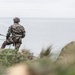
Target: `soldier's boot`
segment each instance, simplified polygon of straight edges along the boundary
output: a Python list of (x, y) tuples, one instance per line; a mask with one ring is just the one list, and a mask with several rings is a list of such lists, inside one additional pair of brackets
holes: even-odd
[(4, 49), (6, 47), (7, 43), (8, 42), (4, 41), (1, 47), (1, 49)]

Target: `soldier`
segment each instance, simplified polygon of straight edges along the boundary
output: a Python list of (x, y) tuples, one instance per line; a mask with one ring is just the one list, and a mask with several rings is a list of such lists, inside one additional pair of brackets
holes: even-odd
[(13, 19), (14, 23), (14, 24), (9, 27), (6, 37), (6, 41), (4, 41), (1, 48), (4, 49), (6, 46), (7, 45), (13, 44), (15, 47), (15, 49), (19, 50), (20, 47), (22, 43), (22, 38), (26, 37), (25, 36), (25, 32), (26, 34), (24, 27), (23, 26), (19, 24), (20, 20), (18, 17), (17, 17)]

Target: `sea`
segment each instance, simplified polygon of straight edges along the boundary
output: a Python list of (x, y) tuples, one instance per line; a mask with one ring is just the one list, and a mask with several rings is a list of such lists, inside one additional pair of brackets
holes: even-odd
[[(21, 44), (20, 50), (25, 49), (27, 49), (34, 53), (35, 56), (38, 56), (42, 49), (46, 49), (47, 47), (52, 46), (52, 51), (50, 51), (54, 54), (57, 54), (61, 52), (61, 50), (64, 46), (72, 41), (75, 41), (75, 18), (20, 18), (21, 20), (20, 24), (24, 26), (26, 31), (26, 36), (22, 41), (22, 46)], [(13, 17), (11, 18), (6, 17), (2, 17), (1, 19), (0, 17), (0, 33), (4, 35), (6, 35), (7, 31), (9, 27), (9, 26), (13, 24)], [(6, 38), (4, 36), (0, 36), (0, 48), (3, 42)], [(10, 45), (5, 48), (15, 48), (11, 45)]]

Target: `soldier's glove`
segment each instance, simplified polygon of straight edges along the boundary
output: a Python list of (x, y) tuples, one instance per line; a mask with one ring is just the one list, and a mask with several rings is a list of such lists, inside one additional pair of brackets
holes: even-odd
[(11, 34), (7, 33), (6, 38), (7, 39), (11, 36), (9, 35)]
[(8, 37), (10, 36), (6, 36), (6, 39), (10, 38)]
[(25, 36), (25, 33), (23, 33), (21, 37), (22, 38), (26, 37)]

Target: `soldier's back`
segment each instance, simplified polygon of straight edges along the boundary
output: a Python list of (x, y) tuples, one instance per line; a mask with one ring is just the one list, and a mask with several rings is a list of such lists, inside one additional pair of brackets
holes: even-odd
[(15, 24), (11, 25), (12, 33), (12, 35), (15, 35), (13, 36), (17, 35), (21, 35), (24, 30), (24, 27), (22, 25), (18, 24)]

